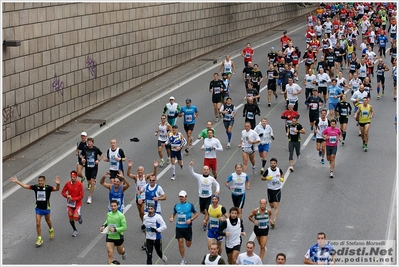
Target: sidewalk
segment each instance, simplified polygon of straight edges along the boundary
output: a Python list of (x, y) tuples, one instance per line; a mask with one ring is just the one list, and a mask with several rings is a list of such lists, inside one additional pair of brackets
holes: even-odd
[[(278, 26), (256, 35), (236, 42), (201, 56), (177, 67), (141, 86), (139, 86), (117, 97), (74, 120), (27, 147), (22, 149), (11, 157), (3, 161), (3, 193), (8, 190), (11, 186), (9, 178), (15, 175), (22, 181), (35, 172), (52, 161), (57, 157), (75, 147), (80, 138), (80, 133), (85, 130), (89, 135), (99, 129), (102, 125), (120, 116), (127, 110), (137, 107), (138, 104), (153, 98), (168, 89), (186, 80), (191, 76), (200, 72), (212, 66), (215, 59), (218, 66), (227, 54), (235, 55), (241, 52), (247, 43), (250, 42), (252, 47), (259, 46), (268, 39), (281, 36), (283, 31), (288, 29), (297, 26), (303, 26), (304, 22), (304, 17), (298, 17), (283, 25)], [(242, 70), (238, 70), (236, 74), (241, 75)], [(241, 57), (234, 60), (242, 60)], [(133, 103), (130, 101), (136, 99)]]

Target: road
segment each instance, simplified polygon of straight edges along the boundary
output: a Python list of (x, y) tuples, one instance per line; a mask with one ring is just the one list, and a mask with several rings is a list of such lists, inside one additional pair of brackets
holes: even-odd
[[(277, 227), (270, 231), (264, 263), (273, 265), (275, 256), (279, 251), (287, 254), (287, 264), (302, 264), (304, 255), (309, 247), (316, 242), (316, 233), (322, 231), (326, 233), (328, 239), (341, 240), (384, 240), (396, 235), (396, 229), (389, 231), (392, 217), (393, 194), (396, 189), (396, 137), (393, 125), (396, 103), (392, 100), (392, 78), (387, 74), (386, 96), (377, 101), (374, 89), (371, 102), (376, 112), (370, 130), (369, 152), (363, 152), (353, 117), (349, 122), (345, 147), (339, 145), (334, 179), (328, 179), (329, 164), (322, 165), (315, 149), (315, 142), (310, 139), (307, 110), (304, 104), (304, 92), (299, 97), (300, 122), (307, 132), (302, 138), (301, 160), (295, 166), (295, 172), (290, 174), (285, 181)], [(51, 200), (52, 210), (51, 215), (55, 231), (55, 239), (50, 242), (44, 220), (42, 222), (44, 245), (37, 249), (34, 245), (36, 239), (33, 202), (33, 192), (26, 190), (13, 190), (3, 195), (3, 264), (106, 264), (105, 235), (98, 231), (107, 213), (108, 191), (98, 184), (91, 205), (86, 204), (86, 197), (82, 208), (84, 223), (77, 226), (80, 234), (75, 238), (71, 237), (72, 230), (68, 222), (64, 200), (59, 193), (53, 193)], [(140, 106), (129, 109), (125, 115), (109, 123), (98, 131), (88, 134), (95, 137), (95, 143), (105, 154), (111, 139), (116, 139), (127, 155), (135, 164), (133, 169), (142, 164), (148, 174), (152, 169), (152, 162), (157, 158), (156, 137), (152, 135), (157, 126), (161, 112), (170, 95), (175, 96), (178, 103), (183, 106), (185, 98), (190, 98), (200, 111), (194, 131), (194, 137), (204, 128), (207, 120), (214, 119), (210, 94), (207, 89), (213, 73), (219, 70), (219, 63), (213, 67), (200, 72), (170, 91), (160, 93)], [(185, 168), (177, 171), (177, 181), (170, 181), (171, 171), (169, 166), (159, 169), (158, 181), (165, 191), (168, 199), (162, 203), (163, 216), (169, 228), (163, 233), (163, 247), (170, 264), (180, 264), (177, 242), (174, 238), (175, 224), (167, 222), (173, 207), (178, 201), (178, 192), (183, 189), (188, 192), (188, 200), (198, 207), (197, 182), (188, 172), (188, 163), (192, 158), (195, 162), (195, 171), (200, 172), (204, 153), (199, 149), (202, 142), (196, 142), (191, 151), (183, 157)], [(242, 106), (245, 89), (240, 75), (244, 65), (241, 57), (237, 57), (239, 51), (230, 51), (230, 55), (237, 66), (237, 73), (232, 79), (232, 94), (233, 104), (241, 106), (233, 130), (232, 148), (226, 149), (227, 139), (222, 122), (214, 123), (216, 134), (224, 146), (224, 151), (218, 154), (219, 182), (223, 183), (229, 174), (233, 172), (235, 163), (243, 161), (238, 146), (240, 133), (243, 129)], [(276, 140), (272, 143), (268, 158), (274, 157), (278, 159), (278, 165), (286, 173), (288, 166), (287, 140), (280, 115), (285, 109), (282, 95), (272, 102), (272, 107), (267, 107), (267, 94), (264, 81), (262, 88), (260, 108), (274, 130)], [(123, 264), (146, 264), (146, 252), (139, 250), (145, 238), (140, 229), (141, 224), (134, 201), (134, 190), (132, 186), (125, 194), (126, 215), (128, 226), (124, 239), (128, 258)], [(257, 207), (259, 199), (266, 198), (266, 183), (260, 180), (260, 175), (250, 173), (251, 187), (247, 194), (243, 218), (247, 236), (243, 238), (243, 243), (251, 238), (253, 227), (247, 218), (253, 208)], [(71, 147), (47, 168), (42, 169), (50, 184), (54, 184), (53, 177), (60, 174), (63, 185), (68, 179), (68, 173), (75, 168), (76, 158), (72, 152), (75, 147)], [(188, 264), (198, 264), (207, 252), (206, 235), (200, 224), (203, 219), (197, 219), (193, 227), (193, 246), (185, 251)], [(271, 46), (279, 47), (279, 33), (266, 37), (263, 45), (255, 48), (254, 62), (259, 64), (259, 69), (265, 74), (267, 69), (266, 56)], [(304, 33), (306, 25), (298, 25), (287, 31), (298, 47), (304, 52), (305, 42)], [(222, 186), (220, 201), (228, 210), (232, 204), (228, 189)], [(98, 181), (108, 168), (108, 163), (100, 162)], [(304, 66), (300, 65), (299, 84), (303, 87)], [(137, 143), (129, 143), (132, 133), (141, 140)], [(183, 132), (182, 120), (178, 119), (178, 127)], [(162, 264), (158, 257), (154, 255), (154, 263)], [(260, 166), (260, 160), (257, 156), (257, 172)], [(376, 89), (376, 78), (371, 82)], [(384, 61), (391, 66), (388, 58)], [(255, 253), (260, 253), (257, 245)], [(246, 251), (242, 245), (241, 253)]]

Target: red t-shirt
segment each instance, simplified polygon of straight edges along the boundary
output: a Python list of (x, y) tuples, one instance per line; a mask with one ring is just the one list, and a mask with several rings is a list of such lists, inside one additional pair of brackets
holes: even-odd
[(247, 62), (252, 61), (252, 57), (253, 53), (254, 53), (252, 48), (247, 47), (245, 48), (244, 48), (242, 52), (243, 52), (244, 56), (244, 61)]

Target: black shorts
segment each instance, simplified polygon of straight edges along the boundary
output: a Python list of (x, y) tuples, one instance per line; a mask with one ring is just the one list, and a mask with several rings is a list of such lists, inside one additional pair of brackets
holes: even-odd
[(92, 179), (96, 179), (96, 178), (98, 171), (98, 166), (91, 168), (90, 167), (86, 167), (85, 170), (85, 175), (87, 179), (88, 180)]
[(184, 129), (187, 133), (190, 129), (190, 131), (193, 131), (195, 124), (184, 124)]
[(316, 141), (317, 143), (321, 143), (326, 142), (326, 139), (322, 138), (317, 138)]
[(120, 235), (120, 239), (109, 239), (107, 234), (106, 238), (106, 242), (110, 242), (114, 243), (114, 245), (118, 247), (119, 246), (123, 245), (124, 241), (124, 239), (123, 235)]
[(184, 228), (177, 228), (176, 226), (175, 238), (178, 239), (183, 238), (187, 241), (192, 241), (192, 227)]
[[(240, 251), (241, 245), (242, 244), (238, 245), (237, 245), (232, 248), (228, 248), (227, 245), (225, 248), (226, 254), (229, 254), (233, 252), (234, 250), (239, 251)], [(241, 240), (241, 235), (240, 238)]]
[(199, 197), (200, 211), (202, 213), (206, 210), (204, 209), (208, 209), (208, 208), (211, 203), (212, 196), (208, 197), (205, 198)]
[(268, 90), (276, 91), (276, 87), (277, 89), (276, 84), (277, 83), (270, 83), (272, 84), (268, 84)]
[(327, 95), (327, 87), (318, 87), (318, 93), (323, 93), (323, 95)]
[(345, 116), (340, 116), (339, 119), (339, 123), (342, 124), (347, 124), (348, 122), (348, 118)]
[(281, 200), (281, 189), (276, 190), (268, 189), (268, 202), (271, 203), (278, 202), (278, 204)]
[(363, 127), (368, 124), (370, 124), (370, 122), (362, 123), (359, 122), (359, 126), (362, 127)]
[(319, 112), (310, 111), (309, 114), (309, 121), (313, 123), (319, 118)]
[(233, 195), (232, 193), (232, 199), (234, 208), (235, 207), (243, 209), (242, 208), (244, 207), (245, 201), (245, 194), (239, 195)]
[(256, 236), (268, 236), (269, 228), (261, 229), (258, 228), (258, 226), (254, 226), (254, 232)]
[(222, 101), (222, 94), (213, 94), (212, 97), (212, 103), (221, 103)]
[(110, 178), (113, 179), (117, 176), (118, 172), (118, 171), (113, 170), (109, 170), (110, 174)]
[(383, 84), (385, 84), (385, 77), (383, 76), (378, 76), (377, 74), (377, 83), (380, 82)]
[(337, 146), (326, 146), (326, 155), (328, 156), (332, 155), (336, 155), (337, 153)]

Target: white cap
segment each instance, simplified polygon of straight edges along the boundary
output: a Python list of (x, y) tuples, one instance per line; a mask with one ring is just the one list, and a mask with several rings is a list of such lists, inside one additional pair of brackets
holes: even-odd
[(183, 190), (182, 189), (179, 193), (179, 197), (180, 196), (186, 197), (187, 196), (187, 192)]
[(170, 100), (174, 100), (176, 99), (172, 96), (168, 99)]
[(82, 131), (81, 136), (87, 136), (87, 133), (85, 132), (83, 132)]

